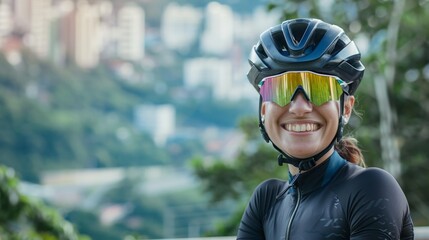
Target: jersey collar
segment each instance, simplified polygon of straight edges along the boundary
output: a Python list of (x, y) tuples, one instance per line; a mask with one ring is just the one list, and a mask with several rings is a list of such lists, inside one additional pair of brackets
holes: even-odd
[[(325, 161), (319, 165), (308, 171), (300, 174), (301, 175), (294, 184), (294, 185), (298, 187), (303, 194), (309, 193), (314, 191), (327, 185), (335, 176), (338, 171), (346, 164), (346, 160), (341, 157), (335, 150), (332, 155)], [(289, 184), (293, 177), (289, 171)]]

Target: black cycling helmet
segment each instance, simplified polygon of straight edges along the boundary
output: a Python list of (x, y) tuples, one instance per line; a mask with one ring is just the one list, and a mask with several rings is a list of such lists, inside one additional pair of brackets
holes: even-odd
[(260, 40), (252, 49), (249, 57), (249, 61), (251, 68), (247, 75), (248, 79), (258, 92), (259, 90), (258, 84), (265, 77), (289, 71), (309, 71), (336, 76), (349, 84), (349, 94), (353, 95), (359, 84), (363, 76), (365, 68), (360, 60), (361, 55), (354, 42), (350, 40), (343, 30), (339, 27), (322, 21), (318, 19), (301, 18), (286, 21), (263, 32), (260, 36)]
[[(255, 89), (259, 92), (259, 87), (258, 85), (263, 78), (289, 71), (310, 71), (318, 73), (336, 76), (349, 84), (348, 94), (353, 96), (364, 74), (365, 66), (360, 62), (361, 55), (356, 45), (345, 33), (340, 27), (322, 21), (318, 19), (304, 18), (299, 18), (286, 21), (265, 31), (260, 35), (260, 39), (256, 45), (252, 48), (249, 58), (249, 62), (251, 67), (247, 75), (248, 79)], [(308, 170), (315, 166), (317, 160), (318, 160), (331, 149), (335, 142), (341, 140), (344, 124), (342, 114), (344, 103), (344, 93), (340, 101), (340, 114), (339, 123), (336, 136), (325, 149), (313, 156), (305, 159), (296, 158), (285, 153), (273, 143), (274, 148), (280, 152), (278, 160), (279, 164), (288, 163), (297, 167), (301, 170)], [(266, 131), (259, 112), (259, 125), (263, 138), (269, 143), (270, 139)], [(260, 98), (260, 107), (262, 103), (262, 98)]]

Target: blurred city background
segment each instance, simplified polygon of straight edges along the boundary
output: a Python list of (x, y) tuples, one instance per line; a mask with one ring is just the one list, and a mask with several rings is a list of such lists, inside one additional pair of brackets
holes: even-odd
[(268, 1), (209, 0), (0, 0), (0, 239), (132, 239), (193, 238), (207, 236), (233, 236), (252, 191), (261, 180), (271, 177), (287, 178), (287, 168), (276, 166), (276, 152), (261, 140), (257, 126), (257, 94), (245, 78), (248, 70), (247, 55), (262, 31), (290, 17), (318, 17), (343, 27), (356, 42), (362, 53), (367, 70), (358, 95), (357, 114), (351, 119), (347, 132), (359, 140), (369, 166), (381, 167), (393, 174), (403, 188), (408, 198), (416, 226), (429, 225), (428, 161), (429, 127), (427, 123), (429, 111), (429, 31), (423, 24), (429, 21), (429, 0), (396, 1), (348, 0), (303, 1), (289, 0)]

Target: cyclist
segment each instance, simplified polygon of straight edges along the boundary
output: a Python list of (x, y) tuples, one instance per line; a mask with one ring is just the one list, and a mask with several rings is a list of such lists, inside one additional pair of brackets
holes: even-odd
[(280, 153), (278, 160), (279, 164), (288, 164), (289, 180), (269, 179), (260, 184), (254, 192), (242, 217), (236, 239), (282, 239), (291, 240), (303, 239), (307, 240), (328, 239), (413, 239), (413, 225), (407, 200), (397, 181), (387, 172), (378, 168), (366, 168), (361, 151), (352, 137), (342, 137), (343, 129), (351, 115), (355, 100), (354, 95), (362, 79), (365, 68), (360, 60), (361, 56), (358, 49), (340, 27), (322, 21), (318, 19), (302, 18), (288, 20), (263, 32), (258, 42), (252, 49), (249, 57), (250, 69), (247, 76), (250, 82), (260, 95), (259, 125), (263, 138), (268, 142)]

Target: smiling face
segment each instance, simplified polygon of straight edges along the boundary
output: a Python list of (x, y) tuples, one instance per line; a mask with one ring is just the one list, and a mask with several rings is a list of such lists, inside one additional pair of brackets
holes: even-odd
[[(272, 102), (263, 102), (261, 108), (261, 114), (265, 119), (264, 123), (266, 131), (273, 143), (287, 154), (297, 158), (307, 158), (319, 153), (331, 143), (335, 136), (337, 131), (339, 118), (339, 101), (329, 101), (319, 106), (314, 105), (306, 99), (301, 92), (288, 104), (282, 107)], [(354, 102), (354, 97), (350, 96), (345, 99), (344, 117), (349, 119)]]

